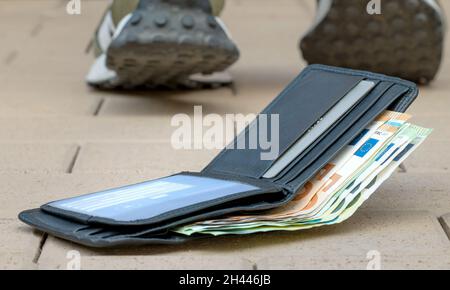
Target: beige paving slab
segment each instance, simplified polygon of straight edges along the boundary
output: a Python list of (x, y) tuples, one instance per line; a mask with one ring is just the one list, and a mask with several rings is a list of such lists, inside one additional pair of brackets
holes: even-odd
[[(81, 52), (74, 56), (70, 57), (69, 56), (45, 55), (52, 52), (42, 52), (41, 60), (35, 56), (28, 56), (22, 51), (14, 62), (15, 64), (8, 67), (8, 74), (2, 77), (3, 80), (8, 81), (19, 80), (23, 84), (29, 83), (33, 81), (39, 81), (48, 85), (54, 82), (68, 81), (75, 80), (84, 81), (86, 75), (93, 59), (83, 55)], [(73, 57), (80, 58), (80, 64), (73, 65)], [(45, 70), (42, 66), (42, 63), (46, 63)]]
[(450, 184), (450, 172), (434, 172), (430, 173), (416, 172), (408, 172), (406, 173), (396, 173), (380, 187), (362, 207), (376, 209), (388, 209), (392, 210), (399, 209), (405, 210), (412, 209), (425, 209), (432, 213), (438, 217), (450, 211), (450, 196), (449, 192)]
[(36, 172), (28, 173), (0, 172), (0, 179), (2, 186), (0, 197), (0, 204), (5, 205), (0, 212), (0, 219), (17, 219), (19, 212), (27, 209), (36, 208), (48, 202), (112, 188), (141, 182), (165, 176), (167, 172), (154, 170), (148, 170), (144, 172), (134, 172), (130, 173), (122, 172), (96, 173), (97, 174), (81, 173), (66, 174), (62, 173), (47, 174)]
[(234, 96), (230, 88), (222, 88), (218, 89), (211, 89), (199, 91), (143, 91), (134, 93), (130, 92), (106, 98), (103, 106), (98, 116), (172, 116), (176, 114), (187, 114), (192, 116), (194, 113), (194, 106), (201, 106), (203, 114), (222, 114), (233, 113), (239, 110), (239, 99)]
[[(285, 1), (278, 1), (276, 9), (269, 1), (249, 0), (251, 1), (228, 1), (223, 17), (241, 51), (241, 59), (230, 69), (235, 80), (237, 93), (245, 97), (264, 98), (266, 103), (274, 98), (301, 70), (306, 65), (300, 55), (298, 45), (300, 37), (309, 27), (312, 22), (312, 6), (304, 1), (291, 0)], [(266, 25), (270, 18), (270, 29), (261, 29), (261, 25)], [(264, 107), (256, 105), (256, 113)]]
[[(207, 262), (222, 259), (229, 261), (239, 261), (246, 260), (263, 268), (281, 265), (285, 268), (295, 269), (304, 267), (333, 268), (340, 266), (345, 268), (366, 267), (360, 263), (356, 265), (345, 262), (358, 256), (360, 261), (366, 259), (368, 252), (377, 250), (385, 262), (384, 267), (422, 268), (427, 266), (420, 263), (422, 257), (436, 257), (436, 261), (430, 267), (450, 269), (450, 243), (435, 217), (424, 211), (365, 211), (358, 212), (351, 220), (340, 225), (325, 227), (302, 232), (261, 234), (249, 236), (207, 239), (178, 246), (162, 246), (109, 250), (90, 249), (57, 239), (49, 238), (39, 261), (39, 268), (64, 268), (67, 262), (66, 253), (71, 250), (79, 251), (81, 255), (81, 267), (94, 268), (177, 268), (188, 269), (208, 267), (234, 269), (228, 265)], [(302, 263), (301, 259), (292, 264), (293, 257), (309, 257), (315, 259), (316, 263)], [(127, 257), (123, 261), (120, 257)], [(328, 261), (325, 257), (331, 257)]]
[(252, 260), (241, 255), (232, 256), (228, 255), (216, 255), (193, 253), (188, 250), (183, 255), (168, 255), (164, 253), (158, 254), (154, 254), (149, 256), (123, 253), (98, 255), (91, 255), (89, 251), (76, 245), (53, 237), (49, 237), (43, 251), (38, 263), (38, 269), (48, 270), (55, 269), (67, 269), (73, 266), (73, 257), (79, 257), (79, 269), (86, 270), (104, 269), (113, 270), (172, 270), (176, 269), (181, 270), (210, 270), (214, 269), (221, 270), (249, 270), (253, 269), (255, 264)]
[(427, 115), (444, 115), (448, 114), (450, 106), (450, 97), (448, 93), (450, 89), (450, 83), (444, 80), (443, 81), (441, 77), (429, 87), (420, 87), (420, 93), (419, 95), (408, 111), (408, 112), (414, 116)]
[[(86, 74), (87, 74), (90, 64), (93, 60), (92, 58), (84, 54), (83, 50), (86, 44), (78, 47), (77, 53), (69, 54), (56, 54), (52, 51), (47, 50), (34, 52), (21, 51), (19, 57), (15, 60), (13, 65), (8, 68), (8, 74), (2, 78), (8, 81), (19, 78), (24, 84), (33, 80), (38, 80), (43, 82), (51, 80), (53, 82), (75, 79), (80, 80), (84, 80)], [(79, 64), (74, 65), (74, 58), (79, 59)], [(89, 38), (82, 42), (86, 43), (89, 41)], [(79, 44), (81, 40), (76, 39), (77, 43)], [(43, 62), (45, 65), (45, 70), (43, 67)]]
[[(270, 68), (298, 66), (301, 62), (298, 47), (298, 42), (302, 33), (308, 29), (312, 19), (312, 15), (296, 0), (279, 1), (275, 8), (269, 0), (251, 0), (247, 1), (229, 1), (223, 15), (223, 18), (233, 35), (233, 37), (241, 49), (242, 57), (236, 68), (241, 67), (248, 66)], [(270, 18), (270, 29), (261, 29), (261, 26), (269, 23)]]
[(45, 173), (58, 172), (63, 173), (68, 171), (77, 149), (77, 145), (73, 144), (46, 144), (24, 143), (12, 143), (4, 144), (0, 143), (0, 172), (23, 172), (27, 173), (34, 172), (47, 172)]
[(192, 171), (197, 172), (202, 170), (220, 151), (218, 150), (175, 150), (170, 143), (140, 143), (136, 144), (130, 143), (108, 143), (104, 144), (100, 143), (85, 145), (80, 152), (79, 157), (74, 168), (74, 172), (97, 172), (101, 173), (108, 172), (139, 172), (152, 171), (170, 172), (174, 173), (182, 171)]
[(286, 269), (305, 270), (325, 269), (338, 270), (442, 270), (446, 270), (450, 269), (450, 262), (438, 255), (417, 255), (411, 254), (407, 256), (383, 255), (379, 252), (374, 250), (366, 253), (366, 256), (361, 255), (351, 256), (335, 255), (319, 256), (299, 255), (285, 256), (277, 259), (271, 258), (265, 258), (258, 261), (258, 269), (265, 270), (282, 270)]
[[(13, 15), (20, 20), (22, 16), (22, 22), (33, 24), (27, 34), (27, 38), (20, 42), (20, 36), (16, 37), (11, 34), (11, 43), (15, 43), (16, 47), (9, 48), (18, 51), (18, 57), (8, 69), (9, 74), (5, 78), (12, 79), (20, 76), (21, 80), (38, 79), (44, 81), (51, 76), (54, 81), (66, 77), (79, 77), (80, 70), (85, 70), (85, 67), (91, 60), (90, 56), (84, 55), (84, 51), (91, 36), (107, 4), (101, 1), (85, 1), (82, 6), (82, 11), (81, 15), (67, 15), (65, 4), (58, 1), (42, 1), (49, 3), (50, 7), (35, 8), (22, 0), (16, 6), (22, 8), (7, 15)], [(35, 19), (28, 17), (29, 13), (34, 13)], [(13, 25), (17, 22), (12, 19), (9, 22)], [(7, 7), (14, 6), (13, 4), (7, 3)]]
[[(17, 87), (23, 84), (19, 81), (3, 81), (0, 95), (3, 105), (0, 109), (1, 116), (46, 116), (80, 114), (91, 115), (97, 110), (100, 100), (106, 98), (99, 115), (128, 116), (140, 116), (173, 115), (179, 113), (192, 113), (194, 106), (198, 105), (203, 107), (205, 113), (258, 113), (277, 96), (296, 74), (284, 72), (284, 76), (272, 75), (270, 71), (264, 73), (257, 70), (247, 72), (239, 70), (233, 72), (237, 85), (238, 96), (233, 95), (231, 89), (225, 88), (217, 90), (178, 92), (157, 92), (147, 91), (135, 93), (125, 92), (121, 93), (96, 91), (87, 87), (82, 79), (84, 74), (80, 75), (78, 79), (63, 83), (56, 82), (50, 87), (47, 82), (36, 80), (32, 81), (32, 84), (17, 91)], [(413, 122), (417, 123), (428, 117), (446, 116), (450, 102), (444, 90), (424, 90), (408, 112), (414, 116)], [(425, 124), (435, 125), (429, 121)]]
[(0, 130), (2, 133), (0, 137), (0, 141), (10, 142), (27, 141), (64, 142), (112, 141), (127, 140), (131, 141), (164, 142), (169, 142), (174, 128), (170, 124), (171, 116), (163, 117), (156, 117), (152, 116), (143, 118), (104, 118), (78, 117), (64, 118), (60, 117), (48, 118), (40, 117), (18, 118), (13, 122), (9, 122), (9, 118), (0, 117)]
[[(97, 256), (85, 260), (82, 259), (82, 269), (97, 269), (120, 270), (174, 270), (172, 269), (189, 270), (195, 269), (202, 270), (212, 270), (210, 269), (225, 270), (229, 269), (238, 270), (254, 270), (255, 264), (250, 260), (245, 258), (221, 257), (206, 258), (201, 256), (177, 257), (157, 256), (153, 256), (151, 263), (144, 261), (138, 257), (134, 256), (120, 256), (123, 263), (122, 265), (115, 263), (111, 264), (109, 259), (115, 259), (114, 255), (106, 258)], [(192, 268), (193, 264), (196, 267)]]
[(421, 172), (424, 173), (429, 172), (440, 171), (448, 172), (450, 166), (449, 162), (450, 158), (450, 153), (447, 151), (450, 146), (450, 140), (439, 140), (438, 131), (435, 131), (432, 136), (415, 151), (404, 163), (408, 170)]
[(3, 117), (9, 117), (13, 118), (22, 117), (29, 117), (33, 116), (37, 117), (56, 116), (85, 115), (91, 116), (94, 115), (100, 103), (100, 99), (93, 97), (89, 99), (87, 98), (72, 98), (55, 94), (47, 94), (40, 92), (34, 92), (27, 94), (14, 94), (14, 98), (11, 94), (2, 93), (0, 97), (2, 104), (0, 108), (0, 115)]
[[(77, 141), (81, 142), (130, 140), (153, 142), (170, 142), (172, 134), (177, 127), (171, 125), (172, 115), (164, 116), (105, 118), (77, 117), (69, 118), (62, 118), (56, 117), (52, 118), (34, 117), (16, 119), (16, 122), (8, 122), (8, 118), (0, 117), (0, 129), (2, 133), (0, 137), (0, 142), (4, 141), (13, 142), (21, 142), (30, 140), (43, 141)], [(434, 128), (433, 140), (440, 141), (450, 139), (450, 131), (446, 129), (447, 125), (446, 119), (438, 116), (428, 116), (415, 119), (414, 123), (423, 126)]]
[(4, 0), (0, 2), (1, 8), (0, 13), (2, 20), (2, 30), (0, 34), (2, 41), (2, 45), (0, 49), (0, 56), (5, 56), (4, 53), (7, 53), (16, 49), (30, 38), (32, 32), (36, 25), (40, 21), (41, 17), (40, 13), (36, 13), (36, 11), (43, 11), (52, 10), (55, 3), (55, 1), (24, 1)]
[(231, 72), (235, 81), (235, 85), (234, 89), (239, 99), (240, 106), (244, 112), (249, 112), (258, 113), (264, 109), (272, 100), (276, 98), (293, 79), (299, 74), (303, 67), (287, 68), (273, 68), (237, 67), (231, 70)]
[(422, 115), (417, 115), (410, 121), (413, 123), (419, 125), (423, 127), (431, 128), (435, 129), (432, 135), (432, 140), (446, 140), (450, 139), (450, 130), (448, 130), (448, 123), (450, 119), (450, 115), (448, 114), (430, 115), (432, 114)]
[(20, 224), (18, 220), (8, 219), (0, 219), (0, 233), (1, 237), (0, 246), (0, 269), (34, 269), (38, 266), (32, 261), (35, 257), (42, 237), (42, 233), (37, 232), (24, 225)]
[(10, 116), (14, 115), (23, 116), (76, 114), (92, 114), (95, 110), (102, 93), (92, 91), (85, 85), (84, 77), (92, 61), (93, 57), (84, 53), (85, 48), (107, 4), (103, 1), (84, 1), (82, 7), (82, 14), (74, 16), (68, 15), (65, 7), (68, 2), (55, 0), (49, 1), (11, 1), (7, 0), (2, 2), (1, 18), (6, 26), (2, 31), (8, 37), (2, 47), (6, 46), (2, 60), (8, 65), (2, 66), (5, 72), (0, 75), (1, 90), (0, 97), (4, 105), (0, 110), (1, 116)]
[[(72, 112), (67, 109), (61, 111), (64, 113), (77, 113), (81, 114), (84, 112), (78, 108), (86, 108), (88, 104), (95, 103), (104, 98), (113, 95), (117, 95), (113, 92), (96, 90), (86, 85), (84, 78), (85, 70), (80, 70), (78, 77), (59, 79), (57, 75), (51, 78), (52, 82), (50, 84), (48, 79), (29, 79), (24, 81), (17, 77), (10, 80), (0, 79), (0, 84), (2, 88), (0, 92), (0, 100), (5, 103), (14, 101), (10, 99), (16, 98), (19, 103), (20, 99), (24, 99), (35, 105), (38, 113), (40, 108), (47, 106), (53, 108), (52, 112), (57, 112), (59, 104), (70, 104), (75, 107)], [(62, 108), (68, 107), (66, 105)]]

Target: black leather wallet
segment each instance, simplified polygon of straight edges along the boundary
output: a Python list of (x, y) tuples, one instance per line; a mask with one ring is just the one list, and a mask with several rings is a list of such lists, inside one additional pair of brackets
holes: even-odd
[[(92, 247), (106, 247), (132, 245), (180, 243), (203, 236), (184, 236), (170, 231), (175, 227), (201, 220), (218, 217), (239, 212), (252, 212), (272, 209), (283, 205), (292, 200), (303, 185), (331, 160), (368, 125), (386, 110), (404, 112), (419, 94), (416, 85), (404, 80), (373, 73), (319, 65), (313, 65), (306, 68), (261, 114), (279, 116), (279, 156), (283, 156), (302, 138), (306, 136), (329, 114), (337, 114), (334, 122), (311, 140), (287, 165), (268, 178), (267, 173), (278, 159), (266, 160), (261, 159), (262, 149), (233, 149), (248, 136), (252, 126), (258, 125), (258, 118), (234, 140), (232, 146), (228, 146), (200, 173), (183, 173), (145, 183), (49, 203), (40, 208), (21, 212), (19, 217), (22, 221), (40, 230), (61, 238)], [(362, 82), (369, 82), (371, 86), (344, 110), (334, 110)]]

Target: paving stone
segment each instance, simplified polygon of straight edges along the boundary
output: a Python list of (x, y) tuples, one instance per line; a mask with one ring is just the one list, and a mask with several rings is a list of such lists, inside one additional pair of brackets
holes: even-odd
[(0, 172), (44, 172), (58, 172), (62, 173), (68, 170), (77, 150), (77, 146), (73, 144), (58, 144), (14, 143), (0, 143)]
[(239, 106), (243, 112), (258, 113), (262, 111), (271, 101), (281, 93), (284, 89), (299, 73), (303, 67), (296, 67), (292, 69), (280, 68), (274, 68), (269, 71), (258, 68), (242, 68), (236, 67), (231, 70), (235, 83), (234, 91), (237, 96)]
[[(265, 270), (282, 270), (286, 269), (305, 270), (323, 269), (338, 270), (442, 270), (446, 270), (450, 269), (450, 262), (438, 255), (426, 255), (420, 256), (412, 254), (407, 256), (383, 255), (378, 256), (379, 252), (375, 251), (373, 252), (369, 251), (366, 256), (360, 255), (355, 256), (347, 255), (331, 255), (323, 256), (319, 255), (311, 256), (307, 254), (301, 256), (294, 254), (291, 256), (286, 256), (281, 259), (265, 258), (258, 260), (258, 269)], [(380, 264), (376, 264), (379, 260)]]
[[(233, 264), (216, 264), (207, 261), (249, 261), (249, 265), (255, 265), (259, 268), (275, 268), (280, 267), (294, 269), (306, 267), (327, 269), (340, 267), (365, 269), (368, 263), (367, 254), (371, 251), (379, 251), (383, 268), (412, 268), (416, 269), (427, 268), (450, 269), (450, 243), (435, 217), (424, 211), (366, 211), (359, 212), (347, 222), (339, 225), (324, 227), (302, 232), (284, 233), (273, 233), (236, 237), (225, 237), (201, 240), (178, 246), (158, 246), (123, 249), (112, 249), (108, 250), (90, 249), (57, 239), (49, 238), (39, 261), (39, 267), (44, 269), (65, 268), (67, 251), (75, 250), (81, 253), (81, 268), (85, 264), (87, 268), (154, 268), (156, 262), (159, 268), (192, 269), (209, 267), (213, 269), (218, 268), (235, 269)], [(347, 262), (367, 260), (365, 264), (361, 262), (354, 264)], [(119, 255), (129, 257), (123, 260), (116, 257)], [(431, 257), (435, 258), (432, 264), (427, 264)], [(315, 263), (309, 263), (308, 260), (314, 259)]]
[[(171, 116), (181, 113), (193, 116), (194, 106), (202, 106), (203, 114), (217, 114), (221, 115), (230, 114), (242, 114), (259, 113), (277, 96), (281, 93), (285, 84), (290, 81), (290, 76), (279, 80), (270, 80), (268, 76), (261, 75), (255, 70), (256, 74), (250, 71), (248, 76), (239, 72), (233, 75), (235, 86), (216, 89), (209, 89), (201, 91), (147, 92), (124, 93), (119, 96), (111, 96), (106, 98), (99, 115), (104, 116), (158, 116), (162, 115)], [(253, 82), (260, 82), (263, 87), (257, 88), (254, 92), (255, 86), (246, 86), (250, 78), (258, 78)]]
[(450, 140), (440, 140), (437, 132), (435, 131), (425, 143), (424, 143), (405, 161), (405, 165), (409, 171), (427, 172), (442, 171), (446, 172), (449, 170), (450, 166), (449, 162), (450, 158), (450, 152), (447, 150), (450, 146)]
[[(299, 3), (299, 1), (293, 0), (278, 2), (276, 10), (269, 1), (263, 2), (259, 0), (251, 0), (247, 1), (229, 1), (223, 14), (223, 18), (233, 35), (241, 50), (241, 59), (235, 66), (236, 69), (241, 68), (257, 67), (264, 71), (280, 68), (288, 69), (293, 66), (298, 66), (303, 62), (299, 54), (298, 46), (298, 42), (302, 33), (308, 29), (311, 23), (313, 14), (309, 11), (305, 11)], [(270, 29), (261, 29), (261, 25), (267, 24), (267, 19), (272, 19)], [(247, 21), (250, 17), (253, 21)]]
[[(223, 19), (231, 32), (241, 51), (241, 59), (232, 67), (231, 71), (236, 83), (235, 87), (238, 94), (246, 97), (263, 98), (265, 103), (272, 100), (302, 69), (306, 65), (299, 53), (298, 44), (300, 37), (308, 28), (312, 22), (313, 10), (309, 4), (304, 5), (301, 1), (292, 0), (279, 2), (276, 10), (272, 6), (257, 0), (248, 1), (229, 1), (223, 15)], [(262, 23), (267, 23), (267, 19), (274, 19), (271, 23), (271, 29), (261, 29)], [(259, 106), (255, 112), (259, 112), (265, 106)], [(252, 21), (247, 20), (251, 17)], [(248, 36), (251, 31), (251, 37)]]
[(0, 117), (0, 130), (2, 133), (0, 137), (0, 141), (19, 142), (34, 140), (35, 141), (81, 142), (110, 141), (128, 140), (132, 141), (163, 142), (169, 142), (174, 129), (170, 124), (171, 117), (123, 118), (102, 118), (84, 117), (62, 118), (45, 118), (41, 117), (19, 118), (12, 122), (7, 123), (9, 119)]
[(27, 85), (24, 87), (24, 81), (17, 76), (11, 76), (12, 80), (0, 79), (0, 85), (2, 89), (0, 92), (0, 100), (2, 104), (0, 108), (0, 116), (11, 118), (21, 117), (22, 118), (36, 116), (45, 117), (83, 115), (93, 115), (104, 95), (104, 94), (94, 92), (81, 81), (77, 80), (62, 81), (61, 79), (54, 79), (54, 82), (49, 87), (48, 78), (45, 80), (26, 80)]
[(6, 219), (0, 219), (0, 233), (1, 237), (0, 248), (0, 269), (34, 269), (38, 266), (33, 261), (37, 253), (40, 242), (42, 238), (42, 233), (35, 231), (28, 227), (22, 224), (18, 220)]
[(172, 116), (176, 114), (183, 114), (194, 115), (194, 106), (202, 106), (202, 110), (204, 114), (222, 114), (233, 113), (239, 110), (239, 104), (229, 88), (221, 88), (219, 89), (211, 89), (200, 91), (184, 91), (164, 92), (164, 91), (129, 93), (119, 96), (107, 98), (100, 112), (99, 116)]
[[(255, 264), (251, 260), (241, 256), (218, 255), (191, 253), (188, 249), (182, 254), (169, 255), (163, 251), (159, 254), (155, 254), (150, 256), (132, 254), (128, 255), (126, 253), (120, 254), (120, 263), (118, 263), (117, 253), (104, 253), (97, 255), (88, 249), (81, 248), (77, 245), (51, 237), (49, 237), (43, 251), (38, 263), (38, 268), (46, 270), (55, 269), (66, 269), (72, 266), (74, 256), (67, 253), (75, 252), (80, 257), (79, 262), (80, 269), (86, 270), (90, 269), (127, 270), (171, 270), (175, 269), (184, 270), (212, 270), (210, 269), (225, 270), (229, 269), (238, 270), (251, 270)], [(54, 260), (49, 256), (54, 256)]]
[[(56, 117), (48, 118), (40, 117), (18, 118), (13, 122), (8, 123), (9, 119), (0, 117), (0, 129), (2, 133), (0, 136), (0, 142), (28, 142), (33, 140), (37, 141), (54, 142), (76, 142), (80, 144), (88, 142), (119, 142), (123, 140), (131, 142), (166, 143), (171, 141), (172, 136), (175, 132), (180, 127), (180, 123), (173, 123), (173, 115), (162, 116), (134, 117), (115, 117), (107, 118), (81, 117), (75, 116), (71, 118)], [(203, 122), (202, 135), (204, 138), (209, 126)], [(227, 124), (221, 118), (219, 124)], [(190, 117), (189, 121), (193, 124), (194, 119)], [(205, 122), (205, 119), (199, 120)]]
[[(0, 93), (0, 99), (5, 100), (12, 97), (13, 95), (18, 97), (16, 98), (29, 97), (32, 102), (37, 103), (41, 100), (44, 104), (47, 100), (58, 97), (63, 100), (67, 98), (67, 101), (77, 98), (82, 101), (89, 100), (97, 100), (102, 98), (100, 97), (111, 95), (111, 92), (94, 90), (85, 84), (83, 80), (71, 78), (55, 78), (53, 83), (49, 86), (48, 80), (37, 79), (29, 79), (26, 86), (23, 85), (23, 81), (17, 76), (13, 75), (8, 78), (0, 77), (0, 84), (3, 89)], [(32, 96), (36, 98), (35, 101), (31, 99)]]
[[(91, 62), (92, 57), (84, 55), (84, 51), (107, 4), (97, 1), (88, 1), (82, 5), (82, 13), (78, 15), (69, 15), (66, 11), (66, 3), (54, 1), (40, 1), (49, 3), (36, 9), (34, 1), (21, 1), (16, 5), (7, 4), (3, 6), (14, 11), (6, 15), (14, 15), (14, 17), (7, 18), (7, 22), (14, 27), (9, 31), (16, 31), (16, 25), (20, 26), (20, 22), (28, 24), (25, 38), (21, 38), (20, 33), (10, 34), (11, 43), (17, 45), (8, 50), (17, 49), (20, 56), (8, 70), (9, 74), (5, 77), (10, 79), (19, 78), (23, 81), (27, 81), (31, 79), (40, 79), (48, 82), (48, 80), (58, 81), (58, 79), (72, 77), (83, 81), (87, 63)], [(77, 65), (74, 65), (74, 57), (77, 61)], [(78, 74), (83, 70), (83, 75)], [(42, 68), (45, 63), (45, 69)]]
[(450, 89), (450, 85), (446, 82), (440, 78), (430, 86), (432, 87), (420, 87), (420, 93), (415, 101), (408, 110), (408, 113), (414, 116), (427, 115), (444, 115), (448, 114), (450, 107), (450, 99), (447, 93)]
[[(82, 54), (83, 48), (80, 47), (79, 53), (76, 55), (80, 57), (80, 65), (73, 66), (73, 59), (70, 57), (62, 55), (52, 54), (52, 51), (44, 51), (40, 53), (46, 57), (39, 58), (33, 57), (31, 50), (28, 54), (26, 51), (20, 51), (20, 55), (14, 63), (14, 65), (8, 68), (9, 75), (5, 76), (4, 79), (8, 81), (12, 79), (20, 78), (23, 84), (32, 81), (39, 81), (48, 83), (51, 79), (51, 82), (67, 81), (75, 79), (84, 84), (84, 78), (88, 70), (90, 62), (92, 62), (93, 58)], [(45, 62), (46, 66), (45, 70), (42, 70), (42, 63)], [(43, 71), (40, 73), (35, 73), (41, 70)]]
[(54, 1), (40, 1), (39, 3), (35, 1), (8, 1), (2, 1), (2, 30), (0, 34), (2, 41), (2, 46), (0, 51), (9, 52), (21, 47), (25, 42), (29, 40), (31, 32), (40, 19), (41, 15), (35, 11), (45, 11), (52, 8)]
[(409, 172), (405, 173), (396, 173), (380, 187), (363, 206), (364, 207), (375, 209), (388, 209), (392, 210), (397, 209), (405, 210), (412, 209), (424, 209), (431, 212), (437, 217), (442, 215), (450, 211), (450, 172), (434, 172), (425, 174), (422, 172)]
[(17, 219), (19, 212), (27, 209), (36, 208), (48, 202), (112, 188), (141, 182), (165, 176), (167, 172), (154, 170), (148, 170), (144, 172), (137, 172), (129, 173), (121, 172), (99, 173), (94, 174), (84, 173), (63, 174), (59, 173), (48, 174), (38, 173), (5, 173), (0, 172), (0, 182), (2, 185), (2, 191), (0, 195), (0, 204), (7, 205), (0, 212), (0, 219)]
[(202, 170), (219, 152), (219, 150), (175, 150), (170, 143), (140, 143), (136, 144), (130, 143), (100, 143), (96, 144), (88, 144), (82, 148), (78, 160), (73, 172), (144, 172), (149, 170), (153, 170), (176, 173), (182, 171), (190, 171), (197, 172)]
[(410, 122), (420, 126), (434, 129), (432, 136), (432, 140), (446, 140), (450, 139), (450, 130), (448, 130), (448, 121), (450, 118), (449, 114), (434, 115), (428, 114), (426, 115), (416, 115)]
[(99, 100), (94, 99), (68, 98), (61, 98), (61, 96), (28, 94), (29, 95), (17, 96), (17, 94), (14, 98), (8, 97), (0, 97), (2, 104), (0, 108), (0, 115), (3, 117), (8, 117), (15, 118), (20, 117), (41, 116), (86, 115), (93, 115), (99, 105)]

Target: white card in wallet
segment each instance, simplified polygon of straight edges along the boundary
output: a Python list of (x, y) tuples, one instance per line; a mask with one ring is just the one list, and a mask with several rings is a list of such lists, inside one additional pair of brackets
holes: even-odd
[(263, 178), (274, 178), (298, 156), (312, 144), (327, 130), (347, 112), (350, 110), (375, 87), (375, 83), (371, 81), (362, 81), (349, 92), (331, 109), (303, 136), (280, 157), (263, 176)]

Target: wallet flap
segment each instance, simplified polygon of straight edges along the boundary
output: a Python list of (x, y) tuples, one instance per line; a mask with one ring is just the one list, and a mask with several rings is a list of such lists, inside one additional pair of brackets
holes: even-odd
[[(271, 179), (275, 181), (280, 181), (276, 183), (285, 184), (284, 180), (290, 176), (298, 174), (298, 170), (304, 169), (314, 160), (327, 148), (331, 145), (352, 126), (352, 124), (371, 109), (377, 102), (394, 84), (387, 82), (382, 82), (363, 100), (358, 104), (349, 112), (343, 115), (341, 119), (337, 122), (328, 130), (324, 134), (323, 138), (318, 139), (306, 150), (292, 159), (292, 161), (276, 176)], [(396, 98), (392, 98), (391, 101)]]
[(314, 147), (303, 159), (290, 169), (290, 174), (275, 182), (284, 185), (294, 192), (296, 192), (323, 167), (340, 152), (340, 150), (350, 143), (378, 116), (389, 107), (390, 104), (403, 96), (409, 90), (402, 85), (393, 85), (377, 100), (371, 105), (369, 110), (356, 111), (337, 126), (335, 131), (327, 135), (326, 139), (320, 144)]
[(133, 229), (129, 232), (120, 232), (110, 229), (102, 227), (87, 225), (76, 221), (64, 219), (58, 216), (48, 213), (40, 209), (32, 209), (20, 213), (19, 218), (22, 222), (34, 227), (39, 230), (60, 238), (90, 247), (102, 248), (128, 246), (132, 245), (136, 246), (154, 244), (162, 245), (163, 244), (171, 245), (183, 243), (193, 239), (193, 238), (177, 234), (173, 232), (166, 231), (158, 234), (154, 234), (150, 237), (139, 236), (135, 236)]
[[(410, 82), (397, 78), (369, 72), (332, 67), (321, 65), (312, 65), (307, 68), (261, 113), (269, 119), (272, 114), (277, 114), (279, 118), (279, 139), (278, 146), (279, 152), (278, 157), (282, 156), (288, 150), (303, 136), (307, 134), (324, 116), (328, 112), (354, 88), (364, 80), (375, 82), (376, 86), (371, 90), (377, 92), (378, 87), (388, 84), (402, 87), (406, 91), (398, 98), (393, 98), (387, 109), (400, 112), (404, 112), (414, 100), (418, 93), (416, 85)], [(215, 173), (222, 173), (256, 178), (260, 178), (268, 171), (278, 158), (271, 160), (261, 160), (263, 150), (259, 149), (239, 148), (238, 144), (242, 143), (242, 139), (255, 137), (250, 130), (259, 127), (260, 118), (258, 118), (247, 127), (233, 142), (231, 146), (227, 146), (204, 170), (204, 172)], [(267, 123), (266, 132), (272, 132), (270, 119)], [(366, 98), (375, 97), (371, 92)], [(261, 135), (255, 138), (260, 140)], [(364, 109), (369, 110), (370, 106)]]
[[(225, 150), (215, 158), (205, 171), (225, 173), (258, 178), (268, 169), (278, 156), (282, 154), (307, 132), (350, 91), (363, 80), (363, 76), (339, 74), (324, 70), (310, 68), (302, 72), (260, 115), (268, 116), (262, 120), (258, 118), (243, 131), (239, 135), (228, 148), (239, 148), (239, 144), (246, 144), (245, 149), (231, 149)], [(272, 119), (275, 114), (279, 118), (277, 138), (279, 138), (278, 147), (279, 154), (270, 160), (262, 160), (261, 155), (263, 150), (250, 148), (248, 139), (256, 137), (253, 130), (260, 128), (266, 128), (265, 132), (272, 132)], [(269, 121), (263, 125), (259, 123)]]

